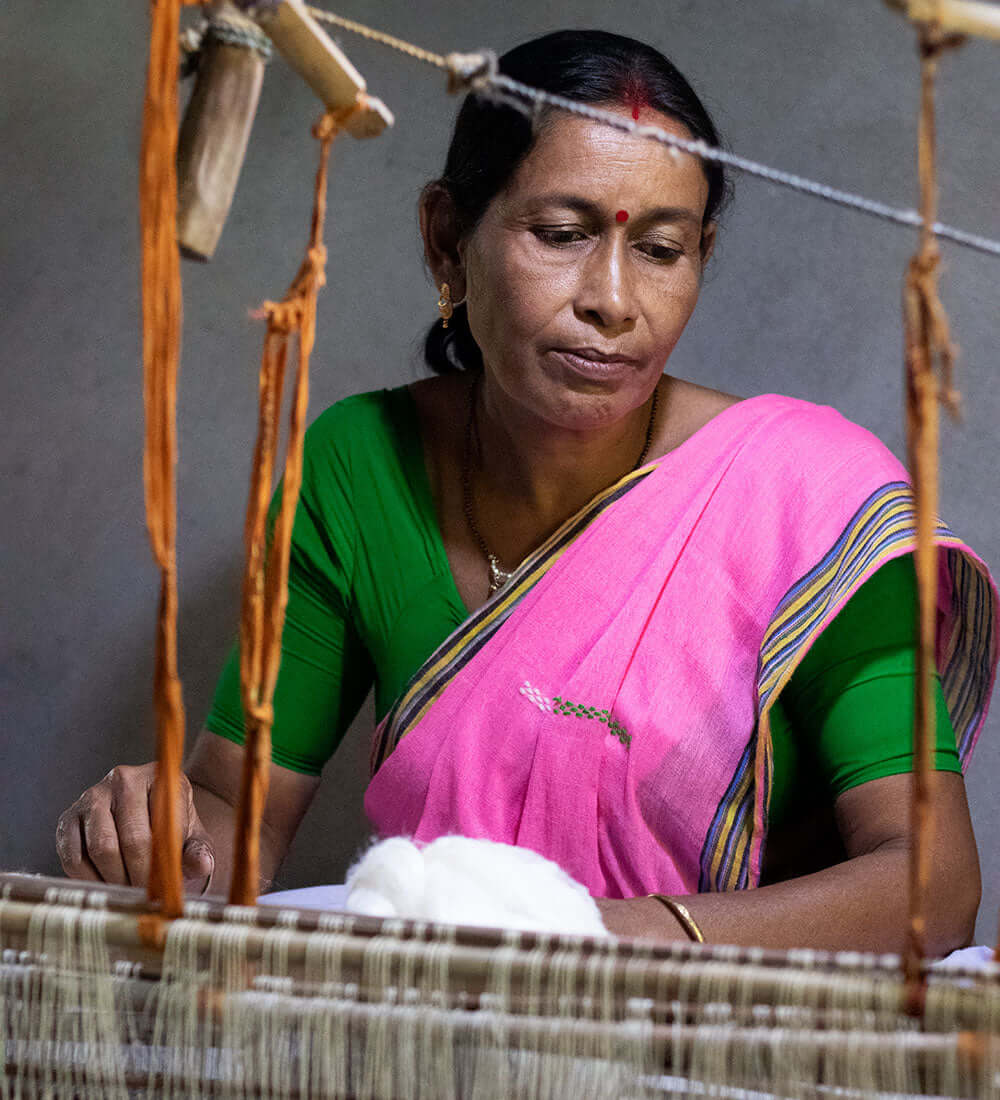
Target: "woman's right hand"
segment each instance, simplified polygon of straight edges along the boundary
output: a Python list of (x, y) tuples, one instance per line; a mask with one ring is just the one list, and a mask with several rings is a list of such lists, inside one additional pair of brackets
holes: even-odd
[[(137, 766), (117, 765), (98, 783), (87, 790), (60, 817), (56, 831), (56, 847), (64, 872), (72, 878), (145, 887), (149, 878), (151, 858), (150, 802), (157, 764), (149, 763)], [(215, 866), (215, 848), (197, 813), (189, 779), (182, 774), (180, 827), (183, 840), (182, 867), (186, 891), (201, 894), (208, 888)]]

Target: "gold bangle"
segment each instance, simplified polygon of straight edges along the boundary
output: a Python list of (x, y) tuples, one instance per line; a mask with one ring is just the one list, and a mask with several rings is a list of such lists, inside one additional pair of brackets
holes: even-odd
[(682, 903), (662, 894), (654, 893), (646, 896), (658, 900), (671, 912), (683, 929), (688, 938), (694, 942), (701, 943), (705, 942), (704, 936), (700, 928), (688, 909)]

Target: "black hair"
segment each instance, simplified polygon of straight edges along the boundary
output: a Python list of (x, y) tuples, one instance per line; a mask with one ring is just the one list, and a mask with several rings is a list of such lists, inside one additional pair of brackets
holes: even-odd
[[(499, 59), (499, 70), (514, 79), (549, 92), (591, 104), (649, 107), (683, 124), (694, 137), (716, 147), (721, 141), (709, 114), (686, 79), (663, 54), (638, 40), (598, 30), (566, 30), (554, 32), (515, 47)], [(461, 237), (472, 232), (496, 195), (501, 192), (532, 147), (539, 129), (521, 112), (473, 94), (467, 96), (457, 116), (443, 174), (435, 183), (447, 190), (453, 203)], [(470, 331), (465, 305), (457, 306), (446, 330), (439, 319), (426, 336), (424, 351), (427, 365), (438, 374), (482, 369), (482, 354)], [(702, 161), (709, 188), (703, 223), (716, 220), (729, 194), (728, 180), (721, 163)]]

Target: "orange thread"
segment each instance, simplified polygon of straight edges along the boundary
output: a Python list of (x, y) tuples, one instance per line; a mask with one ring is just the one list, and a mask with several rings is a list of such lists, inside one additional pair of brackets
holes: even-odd
[(147, 527), (161, 579), (155, 655), (154, 698), (157, 735), (157, 774), (152, 803), (152, 865), (148, 890), (150, 901), (160, 901), (164, 915), (175, 917), (182, 913), (183, 895), (178, 811), (184, 734), (184, 713), (177, 661), (176, 488), (176, 395), (182, 309), (178, 250), (175, 235), (177, 183), (175, 166), (178, 123), (178, 52), (179, 16), (182, 0), (152, 0), (151, 11), (152, 26), (143, 119), (140, 177), (140, 199), (145, 430), (144, 471)]
[[(328, 160), (332, 142), (355, 113), (365, 109), (365, 96), (359, 96), (357, 102), (345, 111), (326, 114), (312, 130), (320, 145), (309, 246), (299, 270), (281, 302), (265, 301), (258, 312), (268, 320), (259, 379), (259, 415), (245, 530), (246, 561), (240, 630), (241, 695), (247, 732), (234, 847), (234, 867), (229, 899), (234, 904), (254, 905), (259, 888), (259, 836), (268, 787), (273, 717), (272, 701), (280, 662), (292, 528), (301, 482), (304, 433), (308, 399), (308, 366), (315, 338), (317, 293), (325, 283), (326, 250), (322, 239), (325, 220)], [(296, 336), (298, 349), (283, 477), (281, 502), (268, 552), (266, 522), (278, 441), (282, 394), (290, 343)]]
[(930, 839), (933, 833), (933, 759), (935, 740), (935, 708), (933, 690), (935, 667), (937, 581), (937, 553), (934, 541), (939, 491), (938, 451), (940, 403), (957, 416), (959, 399), (952, 380), (957, 350), (951, 340), (948, 321), (938, 290), (939, 249), (931, 228), (937, 215), (934, 90), (938, 58), (942, 52), (958, 43), (932, 26), (922, 26), (918, 34), (921, 63), (921, 106), (919, 124), (918, 161), (923, 226), (919, 246), (906, 271), (903, 295), (907, 444), (915, 501), (917, 540), (915, 555), (919, 602), (918, 653), (915, 705), (911, 859), (909, 872), (910, 904), (904, 963), (906, 1012), (922, 1016), (925, 1000), (926, 906), (930, 871)]
[(138, 937), (142, 946), (153, 951), (163, 951), (166, 945), (167, 922), (161, 915), (149, 913), (140, 913), (137, 918), (136, 928)]

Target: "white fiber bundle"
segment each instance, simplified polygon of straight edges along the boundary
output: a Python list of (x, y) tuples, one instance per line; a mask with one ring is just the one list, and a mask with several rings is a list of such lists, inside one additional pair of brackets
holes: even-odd
[(608, 935), (595, 902), (586, 889), (558, 865), (531, 850), (481, 839), (446, 835), (421, 848), (406, 838), (396, 837), (375, 844), (347, 874), (347, 911), (381, 917), (396, 916), (455, 924), (604, 936)]

